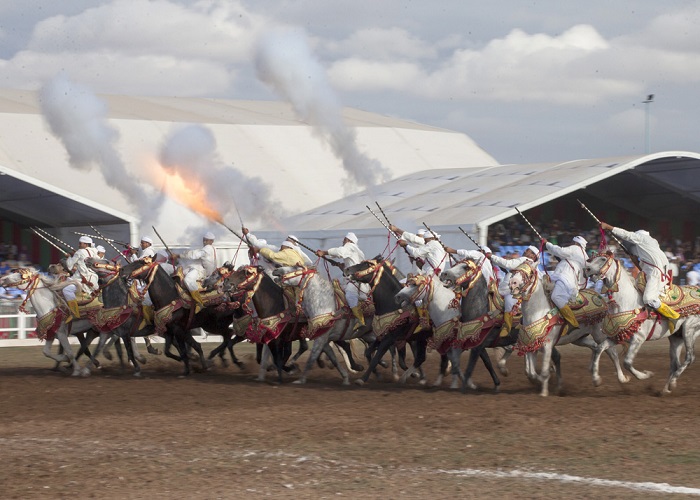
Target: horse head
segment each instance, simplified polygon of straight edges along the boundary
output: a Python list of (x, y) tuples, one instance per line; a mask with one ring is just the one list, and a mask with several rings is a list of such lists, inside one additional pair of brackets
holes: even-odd
[(25, 290), (31, 285), (38, 275), (38, 272), (32, 268), (18, 268), (12, 270), (0, 279), (0, 286), (7, 288), (16, 288), (21, 290)]
[(417, 275), (413, 276), (409, 276), (403, 289), (395, 295), (395, 302), (402, 307), (406, 307), (414, 303), (419, 300), (425, 300), (428, 298), (431, 286), (432, 280), (424, 275)]
[(539, 277), (535, 266), (526, 262), (521, 264), (511, 272), (511, 277), (508, 284), (512, 295), (516, 298), (522, 298), (522, 300), (527, 301), (532, 293)]
[(605, 279), (615, 260), (612, 252), (606, 252), (604, 253), (591, 256), (585, 264), (584, 271), (585, 276), (594, 280)]
[(468, 288), (470, 284), (474, 282), (476, 278), (480, 275), (481, 268), (472, 259), (466, 259), (457, 263), (449, 269), (440, 273), (440, 280), (447, 286), (459, 286), (463, 288)]
[(226, 262), (219, 268), (215, 269), (213, 273), (202, 281), (202, 287), (208, 291), (214, 290), (216, 287), (224, 291), (228, 291), (232, 286), (228, 279), (234, 273), (234, 267), (230, 262)]
[(151, 257), (146, 257), (128, 264), (118, 270), (120, 277), (127, 279), (145, 279), (157, 264)]
[(86, 266), (97, 274), (100, 280), (108, 279), (118, 274), (120, 270), (120, 265), (106, 259), (102, 259), (93, 257), (87, 257), (85, 261)]
[(367, 260), (344, 269), (343, 273), (345, 277), (351, 280), (363, 283), (372, 283), (373, 280), (377, 273), (382, 267), (385, 262), (379, 255), (373, 259)]
[(272, 274), (276, 277), (276, 282), (282, 286), (299, 286), (304, 278), (304, 277), (316, 272), (316, 269), (312, 268), (307, 268), (303, 266), (282, 266), (274, 270)]

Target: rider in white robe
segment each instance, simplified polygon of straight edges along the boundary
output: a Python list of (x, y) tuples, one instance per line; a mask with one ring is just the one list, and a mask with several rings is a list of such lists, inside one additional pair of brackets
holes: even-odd
[[(343, 260), (344, 267), (348, 268), (364, 261), (365, 255), (358, 245), (358, 237), (352, 232), (348, 232), (344, 238), (342, 246), (328, 249), (329, 250), (317, 250), (316, 255), (320, 257), (327, 256)], [(359, 304), (360, 300), (366, 300), (371, 287), (366, 283), (357, 283), (345, 277), (344, 289), (348, 305), (359, 322), (354, 326), (356, 330), (365, 325), (365, 321), (363, 313)]]
[(66, 259), (66, 268), (71, 272), (74, 279), (80, 281), (80, 285), (73, 284), (67, 286), (62, 289), (63, 293), (73, 317), (78, 319), (80, 316), (76, 296), (79, 286), (84, 294), (89, 294), (98, 289), (98, 275), (86, 265), (85, 260), (90, 257), (94, 258), (98, 258), (97, 250), (92, 246), (93, 240), (87, 236), (81, 236), (79, 239), (79, 247), (72, 256)]
[(557, 266), (550, 276), (554, 284), (551, 296), (552, 301), (556, 305), (564, 319), (575, 328), (580, 327), (568, 302), (576, 298), (580, 289), (585, 288), (587, 281), (583, 271), (587, 258), (586, 250), (587, 242), (582, 236), (574, 236), (572, 245), (565, 247), (555, 245), (545, 239), (545, 245), (548, 252), (559, 259)]
[(660, 300), (660, 296), (670, 287), (672, 277), (668, 275), (669, 265), (667, 256), (661, 249), (657, 240), (652, 237), (646, 230), (640, 230), (633, 232), (627, 231), (621, 228), (612, 226), (603, 222), (600, 226), (606, 230), (610, 230), (613, 235), (623, 240), (627, 249), (638, 262), (638, 266), (645, 275), (646, 284), (642, 299), (646, 305), (656, 310), (662, 315), (669, 319), (669, 326), (674, 327), (673, 321), (681, 316)]
[(525, 263), (535, 266), (539, 257), (539, 249), (531, 245), (526, 249), (521, 257), (510, 259), (506, 259), (497, 255), (486, 255), (490, 260), (492, 264), (504, 269), (507, 273), (499, 283), (498, 291), (504, 298), (504, 324), (500, 334), (502, 336), (507, 336), (512, 328), (513, 320), (513, 315), (512, 311), (517, 301), (512, 295), (510, 291), (509, 283), (512, 271), (522, 264)]
[(199, 282), (214, 272), (217, 268), (216, 251), (213, 245), (215, 237), (212, 232), (208, 232), (203, 235), (203, 248), (190, 250), (178, 257), (186, 259), (184, 266), (184, 282), (192, 297), (200, 307), (204, 307), (199, 290), (200, 286)]

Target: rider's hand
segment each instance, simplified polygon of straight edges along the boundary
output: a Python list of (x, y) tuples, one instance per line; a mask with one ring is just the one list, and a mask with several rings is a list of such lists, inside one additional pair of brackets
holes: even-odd
[(243, 235), (247, 235), (249, 233), (249, 229), (245, 227), (242, 227), (242, 231)]
[(398, 245), (402, 247), (406, 247), (408, 243), (404, 240), (399, 240), (398, 243)]
[(328, 253), (325, 251), (320, 249), (315, 252), (315, 254), (319, 257), (323, 257)]
[(604, 222), (601, 222), (601, 228), (604, 230), (612, 230), (613, 228), (614, 227), (609, 224)]

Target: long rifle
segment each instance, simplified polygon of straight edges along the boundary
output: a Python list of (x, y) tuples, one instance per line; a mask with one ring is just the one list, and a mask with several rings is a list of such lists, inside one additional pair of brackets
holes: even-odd
[(458, 226), (458, 228), (472, 243), (476, 245), (477, 249), (482, 252), (484, 252), (483, 247), (476, 241), (462, 228)]
[[(44, 230), (37, 226), (34, 226), (33, 229), (40, 232), (56, 241), (73, 252), (77, 251), (76, 250), (76, 249), (67, 243), (50, 233)], [(65, 250), (60, 250), (65, 253), (66, 253)]]
[[(627, 255), (631, 257), (631, 259), (635, 265), (639, 268), (637, 261), (637, 257), (632, 254), (625, 246), (620, 239), (615, 236), (611, 231), (610, 234)], [(584, 203), (577, 199), (577, 200), (580, 205), (596, 222), (601, 227), (602, 223)]]
[(540, 241), (544, 239), (525, 216), (520, 211), (517, 207), (514, 207), (516, 211), (525, 221), (530, 227), (540, 240)]
[[(330, 259), (325, 256), (320, 257), (332, 265), (338, 267), (342, 269), (344, 268), (344, 265)], [(293, 240), (304, 248), (315, 254), (316, 251), (310, 247), (306, 245), (297, 239)]]
[(435, 233), (425, 222), (421, 222), (425, 227), (433, 236), (440, 244), (445, 251), (449, 257), (449, 259), (452, 266), (454, 263), (454, 259), (452, 255), (452, 254), (447, 253), (446, 248), (446, 247), (443, 242), (439, 239), (437, 233)]
[(128, 263), (129, 263), (129, 261), (119, 249), (114, 245), (113, 240), (106, 238), (102, 235), (100, 231), (98, 231), (96, 227), (90, 225), (91, 229), (98, 235), (98, 238), (103, 240), (111, 246), (117, 253), (120, 256)]
[[(375, 203), (386, 221), (386, 223), (380, 219), (374, 211), (368, 206), (366, 206), (368, 209), (383, 226), (394, 236), (397, 241), (401, 241), (401, 237), (394, 232), (390, 228), (391, 224), (383, 209), (376, 200)], [(404, 247), (402, 247), (411, 262), (415, 261), (414, 257), (409, 254), (408, 250)]]
[(168, 246), (163, 239), (154, 226), (151, 227), (154, 231), (154, 232), (164, 246), (166, 251), (174, 263), (175, 259), (174, 255), (171, 251)]
[(121, 245), (125, 247), (130, 247), (130, 243), (123, 242), (103, 236), (94, 235), (86, 233), (79, 232), (77, 231), (73, 231), (75, 235), (83, 236), (87, 236), (93, 238), (99, 239), (108, 242), (112, 242), (116, 244)]
[(227, 229), (233, 234), (241, 240), (247, 244), (247, 238), (245, 238), (239, 234), (234, 230), (222, 221), (218, 221), (219, 223)]
[(65, 255), (66, 257), (70, 257), (70, 254), (66, 252), (63, 248), (60, 247), (52, 241), (50, 240), (41, 233), (34, 227), (29, 228), (38, 236)]

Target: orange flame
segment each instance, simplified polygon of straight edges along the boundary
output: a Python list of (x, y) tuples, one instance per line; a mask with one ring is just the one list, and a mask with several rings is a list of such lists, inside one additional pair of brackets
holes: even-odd
[(197, 213), (211, 220), (218, 222), (223, 222), (223, 218), (219, 211), (212, 206), (207, 199), (207, 193), (204, 187), (197, 179), (183, 179), (179, 173), (169, 171), (162, 168), (164, 190), (168, 195)]

